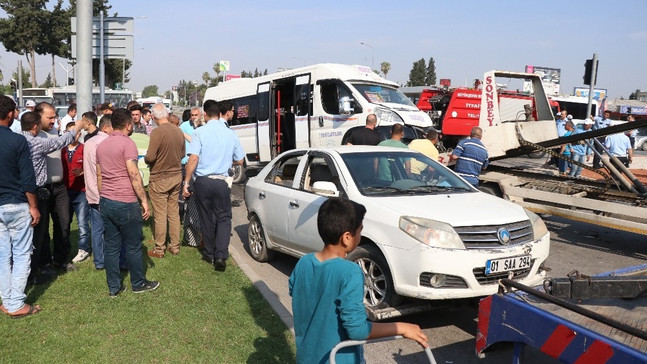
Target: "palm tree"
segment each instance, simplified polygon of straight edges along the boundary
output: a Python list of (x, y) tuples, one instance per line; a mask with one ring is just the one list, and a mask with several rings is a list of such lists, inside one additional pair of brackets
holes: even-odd
[(383, 74), (385, 78), (386, 78), (389, 71), (390, 71), (391, 67), (390, 63), (385, 61), (381, 63), (381, 71)]

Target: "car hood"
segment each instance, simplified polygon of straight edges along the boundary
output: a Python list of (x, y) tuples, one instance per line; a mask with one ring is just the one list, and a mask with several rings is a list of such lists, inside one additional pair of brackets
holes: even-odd
[(384, 209), (390, 210), (397, 216), (408, 216), (424, 218), (444, 222), (456, 227), (461, 226), (492, 225), (511, 223), (529, 219), (522, 207), (511, 202), (482, 192), (461, 193), (407, 196), (379, 197), (369, 197), (370, 202), (376, 205), (374, 210), (367, 206), (367, 214)]

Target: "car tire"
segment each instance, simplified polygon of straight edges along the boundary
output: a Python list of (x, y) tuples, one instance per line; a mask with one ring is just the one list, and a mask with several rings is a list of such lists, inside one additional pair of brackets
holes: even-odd
[(546, 156), (546, 152), (544, 151), (535, 151), (527, 154), (528, 158), (535, 159), (540, 159), (545, 157)]
[(258, 216), (254, 214), (251, 217), (248, 226), (248, 250), (253, 259), (259, 262), (267, 262), (274, 258), (274, 251), (268, 249), (265, 235), (263, 227)]
[(354, 251), (347, 255), (347, 259), (356, 263), (360, 266), (364, 276), (364, 303), (367, 308), (374, 309), (378, 309), (390, 307), (394, 307), (403, 300), (395, 291), (390, 269), (384, 257), (379, 249), (373, 245), (366, 244), (357, 247)]
[(241, 184), (245, 182), (246, 180), (245, 166), (243, 165), (234, 165), (236, 166), (232, 166), (231, 170), (233, 171), (233, 183), (237, 184)]
[(643, 142), (640, 149), (643, 151), (647, 151), (647, 141)]

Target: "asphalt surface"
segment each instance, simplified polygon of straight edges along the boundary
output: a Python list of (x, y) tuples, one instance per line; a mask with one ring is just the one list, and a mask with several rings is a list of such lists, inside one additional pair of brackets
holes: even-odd
[[(552, 277), (564, 277), (575, 269), (584, 274), (593, 275), (629, 266), (647, 263), (647, 238), (641, 235), (618, 231), (556, 217), (542, 216), (551, 234), (551, 253), (546, 263)], [(450, 307), (398, 318), (397, 320), (416, 323), (422, 327), (429, 338), (432, 351), (438, 363), (499, 363), (512, 361), (512, 348), (509, 344), (496, 347), (479, 360), (475, 353), (475, 342), (478, 308), (476, 299), (450, 302)], [(291, 300), (288, 294), (287, 280), (298, 259), (278, 253), (275, 259), (268, 263), (259, 263), (253, 260), (246, 249), (247, 239), (247, 212), (244, 203), (242, 186), (236, 184), (232, 190), (232, 199), (241, 204), (233, 209), (233, 231), (230, 249), (231, 255), (289, 328), (293, 330), (293, 322), (291, 312)], [(426, 357), (418, 345), (408, 340), (398, 340), (366, 345), (365, 356), (368, 363), (428, 363)], [(528, 346), (523, 359), (523, 363), (558, 363)]]

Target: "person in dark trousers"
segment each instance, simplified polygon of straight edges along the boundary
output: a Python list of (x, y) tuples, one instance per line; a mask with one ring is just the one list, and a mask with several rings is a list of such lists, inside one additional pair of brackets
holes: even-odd
[(195, 130), (187, 152), (189, 160), (186, 166), (186, 173), (183, 190), (183, 194), (187, 199), (191, 194), (188, 187), (192, 176), (195, 172), (196, 178), (193, 185), (200, 214), (200, 224), (204, 242), (203, 259), (213, 265), (216, 271), (225, 271), (231, 230), (232, 208), (230, 196), (231, 180), (228, 173), (232, 165), (243, 165), (245, 155), (237, 135), (227, 126), (234, 114), (233, 103), (226, 101), (218, 103), (213, 100), (207, 100), (203, 106), (208, 120), (206, 125)]
[(104, 262), (109, 293), (109, 297), (115, 297), (124, 291), (125, 287), (121, 281), (119, 266), (119, 257), (122, 244), (126, 246), (126, 258), (130, 275), (131, 286), (134, 293), (140, 293), (155, 290), (160, 286), (159, 282), (146, 280), (142, 259), (142, 233), (143, 219), (148, 219), (150, 214), (148, 201), (137, 164), (138, 156), (138, 150), (133, 140), (129, 138), (133, 128), (131, 113), (123, 108), (119, 108), (112, 114), (111, 119), (113, 131), (105, 140), (98, 145), (96, 153), (97, 159), (97, 183), (100, 196), (99, 210), (104, 224)]

